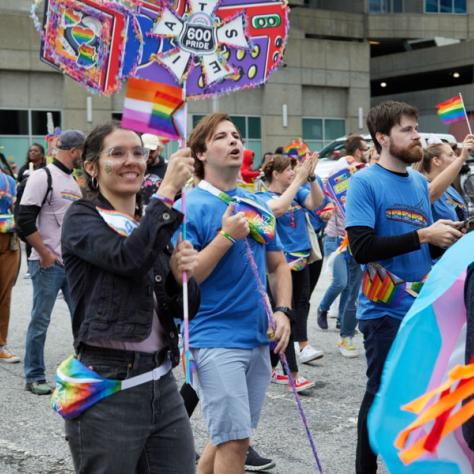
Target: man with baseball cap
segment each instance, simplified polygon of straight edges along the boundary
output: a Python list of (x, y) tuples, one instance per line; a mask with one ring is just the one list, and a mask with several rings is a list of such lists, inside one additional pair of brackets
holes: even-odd
[(44, 356), (44, 347), (51, 314), (60, 289), (72, 314), (72, 309), (62, 259), (60, 239), (63, 219), (70, 204), (81, 197), (81, 191), (72, 174), (74, 169), (80, 162), (85, 136), (80, 130), (65, 130), (58, 138), (56, 147), (57, 151), (54, 161), (45, 168), (36, 170), (28, 179), (20, 203), (17, 221), (17, 227), (20, 233), (33, 248), (28, 261), (28, 265), (33, 285), (33, 306), (26, 338), (24, 366), (26, 382), (26, 389), (37, 395), (45, 395), (51, 393), (51, 387), (46, 383)]
[(142, 136), (143, 146), (150, 151), (147, 163), (147, 168), (142, 186), (142, 191), (143, 201), (146, 206), (149, 202), (152, 195), (156, 192), (159, 187), (167, 169), (167, 165), (164, 158), (161, 154), (163, 150), (163, 145), (159, 137), (151, 134), (143, 134)]

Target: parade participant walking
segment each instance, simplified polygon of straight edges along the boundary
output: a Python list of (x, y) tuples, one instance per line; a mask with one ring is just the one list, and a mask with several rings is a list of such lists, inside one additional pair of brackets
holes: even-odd
[[(171, 370), (179, 361), (178, 336), (173, 317), (182, 317), (183, 307), (181, 283), (182, 272), (191, 277), (197, 261), (196, 253), (188, 242), (180, 242), (173, 251), (169, 241), (181, 223), (182, 215), (170, 207), (174, 197), (191, 175), (193, 167), (189, 149), (180, 150), (171, 157), (167, 172), (159, 189), (152, 199), (143, 218), (136, 199), (144, 177), (147, 153), (137, 133), (110, 124), (97, 127), (88, 136), (84, 146), (83, 158), (89, 186), (95, 197), (91, 200), (79, 200), (72, 205), (65, 218), (62, 239), (64, 261), (74, 307), (73, 320), (74, 347), (79, 361), (107, 379), (124, 380), (154, 370), (162, 376), (101, 400), (75, 418), (66, 421), (66, 432), (76, 472), (113, 473), (151, 472), (185, 474), (194, 472), (194, 445), (189, 421)], [(191, 318), (199, 306), (198, 286), (191, 278), (189, 284), (189, 309)]]
[(15, 283), (17, 277), (20, 260), (19, 242), (15, 232), (15, 226), (13, 212), (13, 205), (16, 195), (16, 185), (15, 180), (0, 169), (0, 362), (11, 363), (16, 363), (21, 360), (6, 347), (7, 341), (10, 313), (12, 289)]
[[(287, 262), (291, 271), (293, 291), (293, 308), (295, 320), (292, 330), (292, 337), (297, 343), (296, 348), (290, 344), (287, 350), (287, 356), (292, 373), (295, 380), (297, 390), (304, 390), (314, 386), (314, 382), (298, 376), (298, 369), (294, 352), (296, 350), (300, 362), (306, 363), (324, 356), (323, 352), (312, 347), (308, 342), (307, 329), (307, 323), (310, 306), (310, 280), (308, 262), (311, 251), (311, 245), (308, 234), (306, 209), (314, 210), (321, 204), (324, 196), (314, 174), (318, 154), (314, 154), (305, 161), (295, 173), (296, 159), (282, 155), (275, 155), (265, 166), (263, 170), (268, 187), (268, 191), (259, 194), (266, 202), (277, 218), (277, 232), (282, 242)], [(274, 372), (273, 377), (282, 382), (287, 382), (287, 377), (279, 376)], [(310, 188), (303, 187), (308, 181), (312, 182)], [(278, 359), (272, 358), (273, 366), (277, 365)]]
[(442, 143), (430, 145), (425, 151), (419, 169), (427, 178), (429, 182), (429, 191), (434, 221), (441, 219), (464, 220), (468, 217), (467, 205), (461, 194), (456, 190), (452, 184), (456, 179), (474, 147), (474, 135), (467, 135), (464, 140), (463, 147), (459, 158), (450, 145)]
[[(423, 152), (417, 128), (417, 110), (405, 103), (390, 101), (374, 106), (369, 112), (367, 124), (380, 157), (379, 162), (353, 175), (349, 187), (346, 205), (346, 228), (352, 253), (358, 263), (364, 264), (364, 275), (357, 310), (360, 329), (364, 337), (364, 344), (367, 361), (367, 388), (359, 411), (356, 462), (356, 474), (376, 473), (377, 469), (377, 459), (370, 447), (367, 428), (367, 416), (380, 383), (383, 366), (402, 319), (409, 309), (419, 286), (431, 268), (430, 244), (439, 247), (448, 247), (462, 236), (459, 229), (462, 224), (448, 220), (432, 221), (427, 182), (421, 174), (411, 169), (410, 165), (421, 160)], [(388, 276), (392, 281), (392, 285), (379, 285), (380, 280)]]
[[(287, 314), (291, 305), (291, 283), (290, 274), (278, 241), (273, 236), (274, 229), (263, 223), (262, 217), (271, 221), (271, 215), (264, 203), (255, 196), (236, 186), (242, 160), (243, 146), (240, 134), (228, 116), (222, 113), (214, 113), (203, 118), (194, 129), (188, 141), (195, 160), (195, 173), (200, 182), (186, 197), (187, 236), (199, 253), (197, 267), (194, 274), (201, 288), (201, 305), (198, 313), (189, 326), (190, 346), (197, 366), (198, 392), (201, 401), (210, 439), (201, 456), (198, 468), (199, 474), (242, 474), (252, 429), (256, 428), (271, 375), (268, 347), (268, 321), (251, 265), (255, 264), (264, 286), (267, 271), (277, 306), (273, 315), (276, 323), (276, 352), (284, 351), (288, 343), (290, 328)], [(253, 229), (250, 235), (249, 222), (242, 211), (243, 205), (252, 216)], [(181, 201), (174, 205), (180, 210)]]
[[(362, 277), (362, 272), (359, 265), (354, 259), (347, 248), (340, 252), (338, 250), (345, 237), (344, 222), (346, 218), (335, 204), (335, 209), (329, 220), (325, 230), (324, 247), (324, 253), (328, 258), (332, 252), (338, 252), (334, 258), (333, 269), (333, 278), (320, 303), (317, 321), (320, 328), (324, 330), (328, 329), (327, 316), (332, 303), (340, 296), (338, 319), (337, 326), (340, 330), (340, 340), (338, 344), (338, 349), (342, 356), (349, 358), (357, 357), (359, 353), (354, 344), (353, 339), (357, 323), (356, 318), (356, 302)], [(360, 168), (365, 165), (368, 148), (367, 142), (360, 135), (350, 135), (345, 143), (345, 148), (348, 154), (337, 161), (335, 168), (331, 171), (330, 175), (344, 168), (351, 167)]]
[(164, 158), (161, 154), (163, 150), (163, 147), (159, 137), (151, 134), (142, 134), (143, 147), (149, 151), (146, 171), (142, 187), (143, 205), (148, 205), (151, 198), (158, 189), (165, 174), (166, 173), (167, 165)]
[(33, 307), (26, 337), (24, 368), (26, 381), (26, 389), (37, 395), (45, 395), (51, 393), (51, 387), (47, 384), (45, 374), (44, 347), (51, 314), (60, 289), (72, 314), (72, 308), (61, 255), (60, 235), (64, 216), (71, 203), (81, 197), (80, 189), (72, 175), (73, 169), (78, 165), (85, 137), (83, 133), (77, 130), (66, 130), (59, 136), (57, 146), (58, 151), (54, 162), (43, 169), (38, 169), (29, 177), (19, 206), (17, 226), (19, 230), (33, 248), (28, 264), (33, 284)]

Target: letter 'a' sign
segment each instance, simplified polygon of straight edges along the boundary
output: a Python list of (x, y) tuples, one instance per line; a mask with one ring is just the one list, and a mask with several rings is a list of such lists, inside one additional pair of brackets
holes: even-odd
[(254, 87), (264, 82), (282, 59), (288, 28), (288, 10), (286, 1), (270, 0), (183, 0), (176, 0), (174, 9), (165, 6), (155, 21), (152, 32), (147, 36), (169, 41), (173, 47), (155, 54), (155, 62), (163, 65), (167, 72), (180, 84), (186, 82), (186, 97), (213, 95), (246, 87)]

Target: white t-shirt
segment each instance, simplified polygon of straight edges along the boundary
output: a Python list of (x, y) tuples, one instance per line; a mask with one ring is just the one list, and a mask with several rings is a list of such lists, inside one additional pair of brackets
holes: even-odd
[[(82, 197), (80, 188), (72, 175), (65, 172), (55, 165), (51, 164), (47, 166), (51, 173), (52, 183), (52, 192), (49, 194), (43, 206), (42, 203), (47, 190), (48, 177), (45, 169), (39, 169), (33, 172), (28, 179), (20, 204), (23, 205), (33, 205), (42, 207), (37, 219), (37, 228), (45, 245), (58, 256), (62, 263), (61, 242), (61, 229), (65, 213), (71, 204)], [(39, 260), (40, 258), (35, 249), (33, 249), (29, 260)]]

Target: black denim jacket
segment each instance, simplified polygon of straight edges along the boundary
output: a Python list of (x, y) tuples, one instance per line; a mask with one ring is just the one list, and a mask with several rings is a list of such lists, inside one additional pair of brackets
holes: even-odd
[[(158, 303), (158, 314), (171, 354), (172, 365), (179, 364), (178, 337), (173, 318), (183, 318), (182, 289), (175, 280), (170, 269), (170, 258), (172, 251), (171, 238), (182, 220), (182, 214), (153, 199), (138, 227), (126, 238), (112, 229), (97, 212), (96, 207), (113, 210), (111, 205), (104, 197), (100, 196), (92, 201), (81, 199), (72, 204), (66, 214), (62, 229), (62, 250), (67, 279), (74, 307), (72, 322), (74, 339), (74, 346), (77, 351), (81, 343), (86, 343), (95, 338), (108, 338), (119, 341), (134, 342), (142, 341), (150, 334), (152, 323), (154, 290)], [(196, 314), (200, 304), (199, 287), (192, 278), (189, 282), (189, 308), (190, 318)]]

